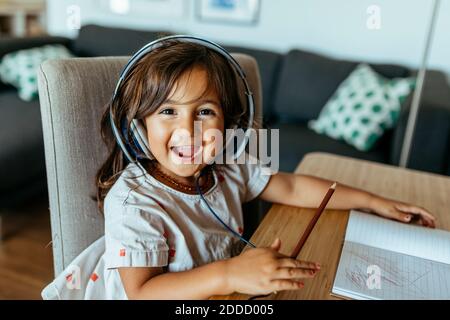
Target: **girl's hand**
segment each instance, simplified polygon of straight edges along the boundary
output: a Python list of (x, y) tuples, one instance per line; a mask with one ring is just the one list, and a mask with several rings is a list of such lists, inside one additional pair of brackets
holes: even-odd
[(318, 263), (305, 262), (290, 258), (278, 252), (282, 242), (277, 238), (269, 248), (259, 248), (247, 250), (237, 257), (232, 258), (227, 261), (227, 270), (226, 275), (229, 292), (238, 292), (251, 295), (258, 295), (267, 294), (276, 291), (301, 289), (304, 285), (301, 278), (313, 278), (320, 268)]
[(374, 196), (371, 201), (370, 210), (374, 213), (384, 217), (400, 221), (405, 223), (409, 223), (414, 220), (419, 220), (422, 225), (431, 228), (435, 228), (436, 218), (429, 212), (424, 208), (409, 204), (385, 198)]

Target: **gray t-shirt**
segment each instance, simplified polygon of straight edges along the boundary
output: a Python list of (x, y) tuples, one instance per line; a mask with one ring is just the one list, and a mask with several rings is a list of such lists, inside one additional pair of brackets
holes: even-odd
[[(105, 216), (105, 244), (106, 248), (105, 259), (107, 268), (157, 266), (167, 266), (170, 272), (189, 270), (195, 267), (215, 261), (232, 257), (239, 252), (240, 240), (224, 227), (209, 210), (199, 195), (193, 195), (182, 193), (163, 184), (147, 173), (140, 170), (137, 165), (130, 164), (111, 189), (107, 195), (104, 208)], [(214, 186), (203, 195), (210, 206), (226, 224), (241, 235), (244, 229), (242, 210), (242, 204), (256, 198), (268, 183), (270, 176), (262, 174), (260, 165), (255, 164), (233, 164), (229, 165), (217, 165), (213, 171)]]
[[(47, 299), (127, 299), (118, 270), (119, 267), (152, 267), (161, 266), (170, 272), (188, 270), (198, 266), (222, 259), (227, 259), (238, 253), (240, 246), (239, 239), (230, 233), (212, 214), (198, 195), (189, 195), (175, 190), (161, 183), (150, 175), (141, 171), (137, 165), (130, 163), (107, 194), (104, 204), (105, 224), (105, 236), (98, 239), (73, 260), (69, 266), (42, 291), (42, 298)], [(242, 203), (252, 200), (262, 192), (270, 178), (270, 170), (257, 164), (237, 164), (217, 165), (213, 173), (215, 184), (204, 195), (209, 204), (224, 222), (234, 230), (242, 234), (243, 227)]]

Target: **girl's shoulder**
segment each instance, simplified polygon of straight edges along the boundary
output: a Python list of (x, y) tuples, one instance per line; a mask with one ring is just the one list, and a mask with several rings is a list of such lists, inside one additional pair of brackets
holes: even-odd
[(106, 195), (104, 203), (105, 214), (108, 209), (111, 210), (118, 207), (124, 208), (127, 207), (139, 207), (141, 202), (148, 206), (152, 201), (147, 196), (143, 202), (142, 196), (147, 195), (152, 193), (152, 185), (145, 183), (146, 179), (145, 174), (136, 164), (130, 163), (124, 170)]
[(246, 158), (244, 160), (233, 163), (222, 164), (216, 166), (216, 171), (218, 178), (218, 180), (230, 190), (232, 194), (239, 194), (243, 202), (249, 201), (259, 195), (270, 179), (271, 174), (272, 174), (269, 168), (261, 164), (259, 160), (246, 154)]
[(232, 163), (228, 163), (224, 164), (216, 165), (216, 172), (220, 175), (224, 176), (224, 178), (228, 176), (236, 180), (243, 182), (248, 182), (250, 179), (263, 176), (269, 176), (273, 174), (270, 169), (261, 163), (261, 161), (245, 152), (242, 158), (237, 160)]

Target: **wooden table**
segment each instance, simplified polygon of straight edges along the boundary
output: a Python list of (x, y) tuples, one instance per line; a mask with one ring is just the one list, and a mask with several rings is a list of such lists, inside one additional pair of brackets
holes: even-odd
[[(312, 175), (336, 181), (394, 199), (415, 204), (427, 208), (438, 218), (437, 228), (450, 230), (450, 177), (417, 171), (335, 155), (323, 153), (311, 153), (305, 156), (295, 172)], [(270, 299), (339, 299), (330, 294), (338, 264), (344, 238), (349, 215), (349, 211), (326, 210), (320, 218), (297, 259), (312, 261), (321, 263), (321, 270), (314, 279), (305, 280), (305, 287), (300, 290), (279, 292), (276, 296), (272, 295)], [(259, 247), (269, 246), (276, 237), (280, 238), (282, 242), (281, 253), (288, 255), (292, 252), (300, 237), (314, 214), (315, 210), (274, 204), (250, 240)], [(247, 295), (234, 294), (229, 296), (212, 297), (222, 299), (248, 299)]]

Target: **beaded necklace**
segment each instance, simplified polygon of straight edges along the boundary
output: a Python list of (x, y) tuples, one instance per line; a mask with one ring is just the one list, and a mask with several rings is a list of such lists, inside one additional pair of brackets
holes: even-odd
[[(164, 183), (170, 186), (179, 191), (184, 192), (190, 194), (197, 194), (197, 190), (195, 184), (194, 186), (179, 182), (165, 173), (161, 171), (155, 163), (151, 163), (150, 167), (150, 171), (152, 175), (159, 181)], [(211, 166), (207, 166), (206, 173), (204, 173), (205, 181), (200, 187), (201, 192), (204, 193), (208, 190), (213, 186), (214, 182)]]

